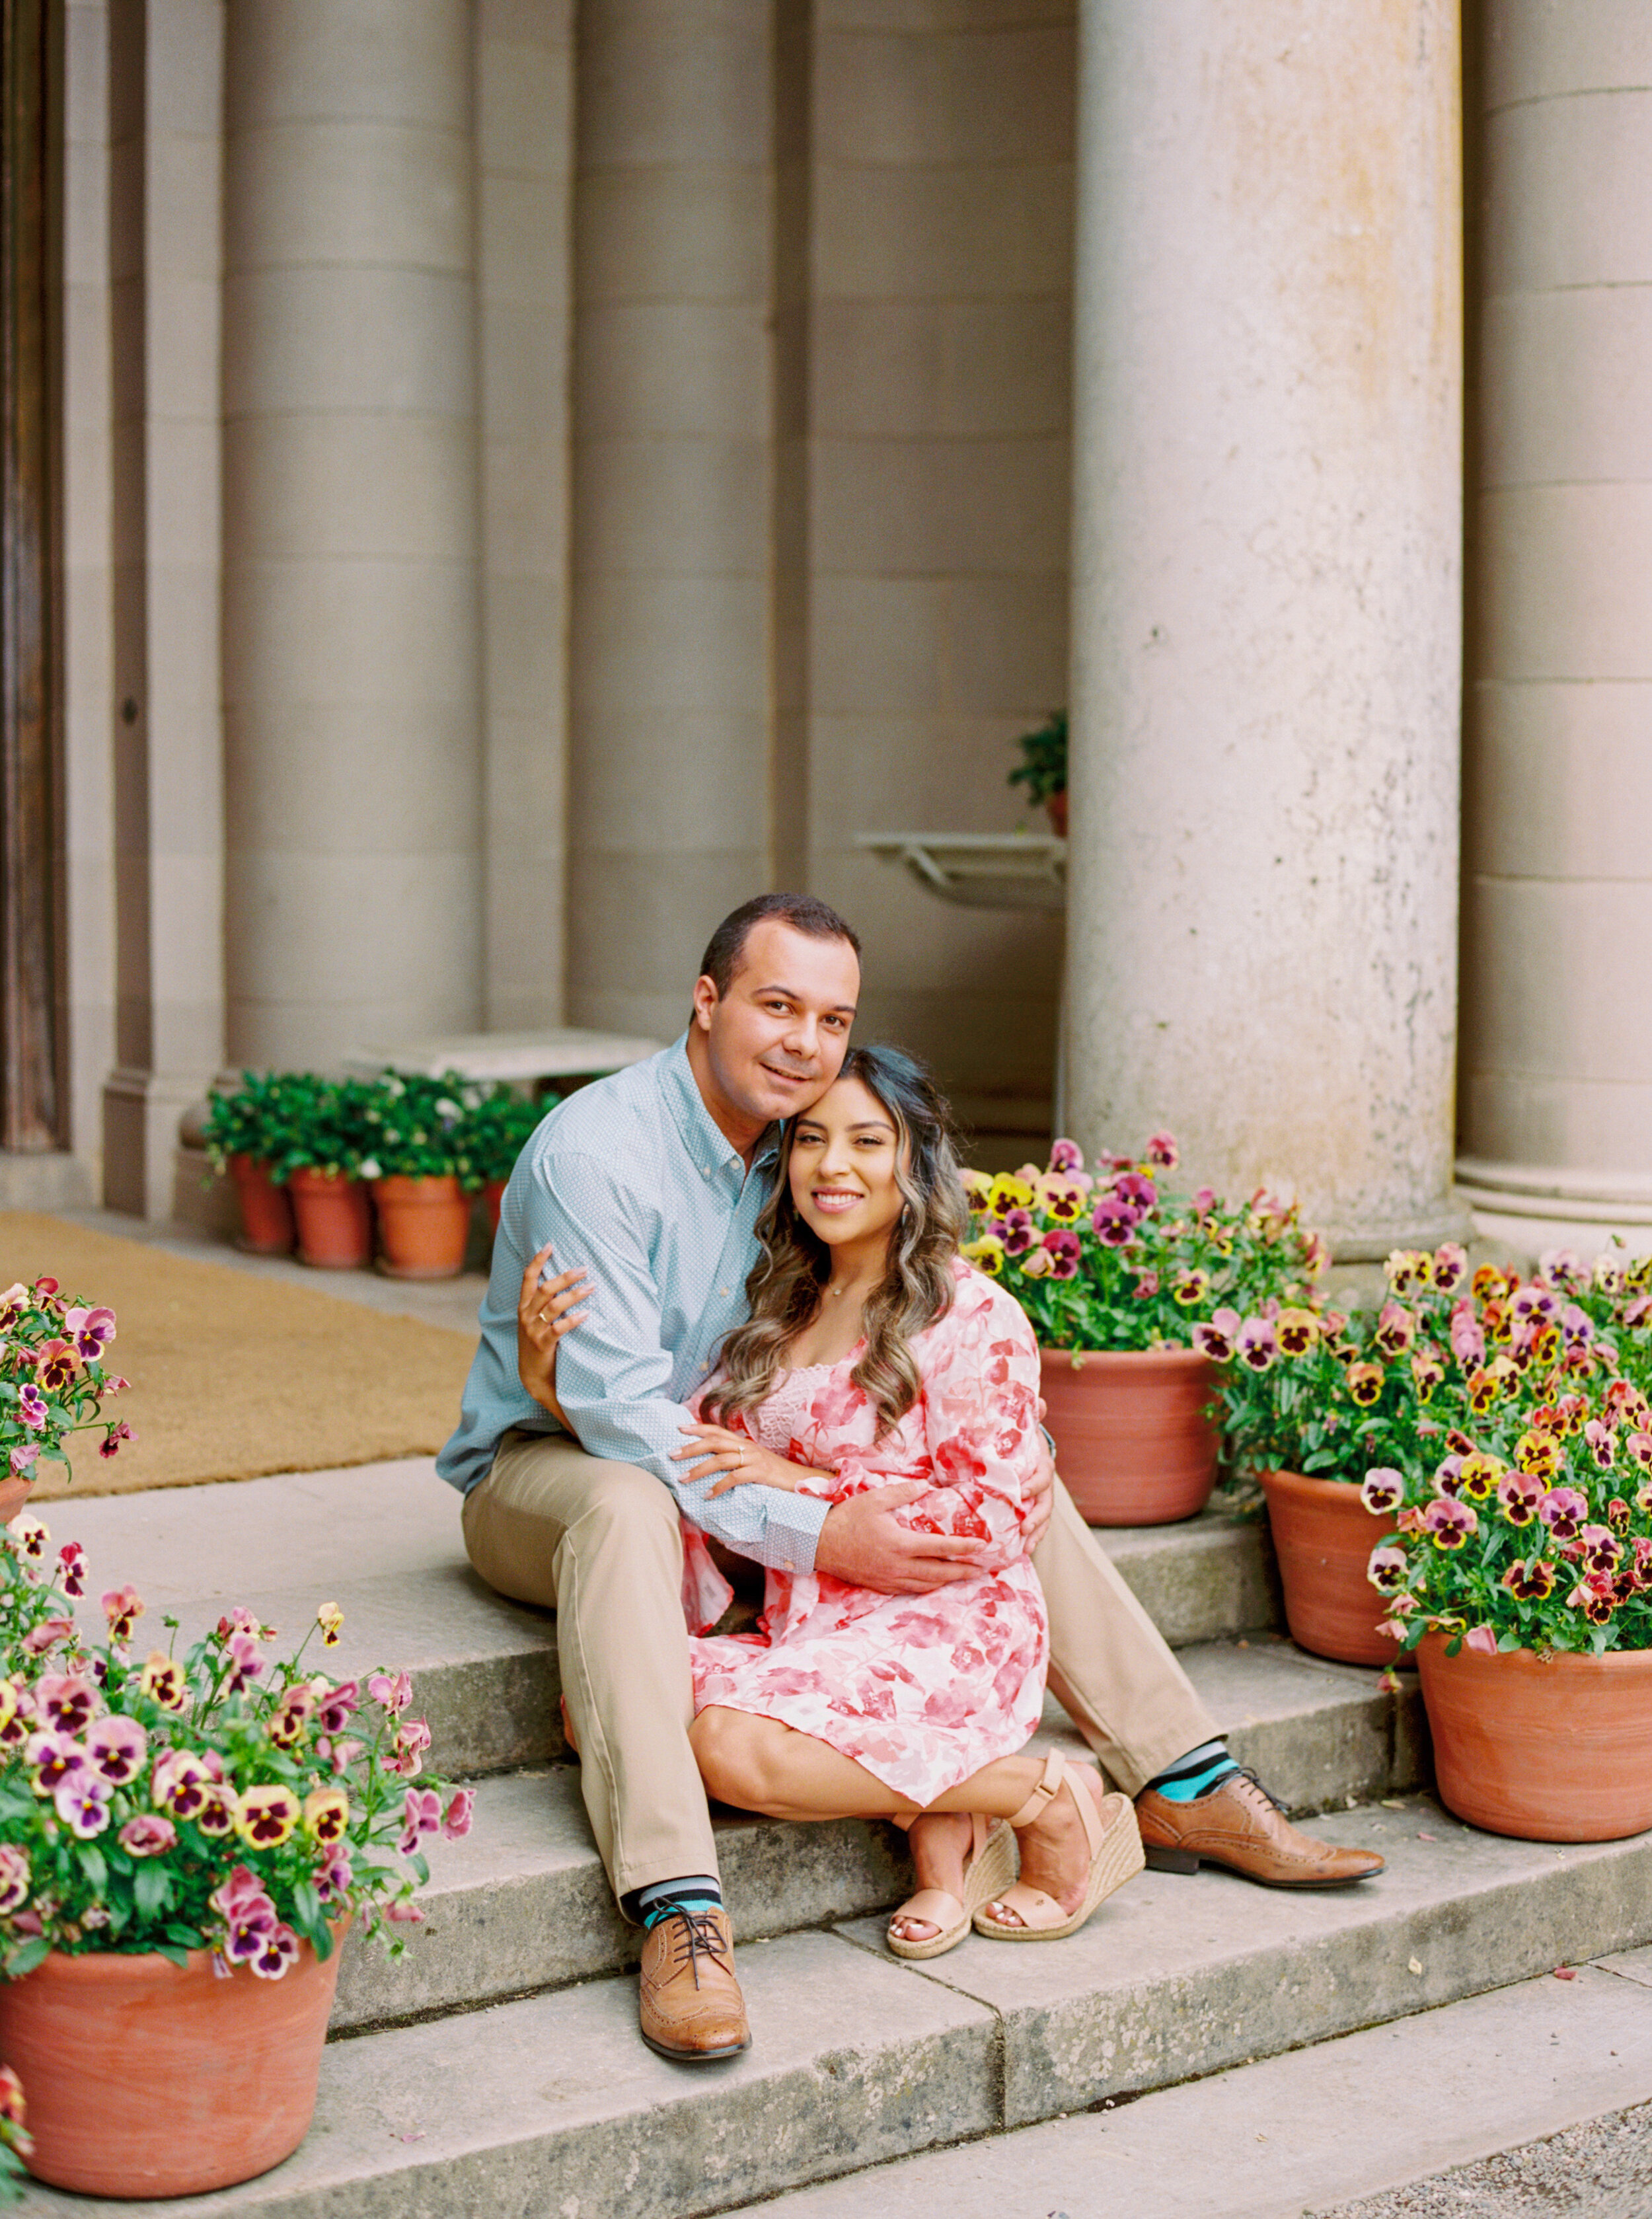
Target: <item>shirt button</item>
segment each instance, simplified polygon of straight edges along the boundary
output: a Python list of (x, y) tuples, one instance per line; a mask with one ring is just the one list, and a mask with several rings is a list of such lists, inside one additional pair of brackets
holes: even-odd
[(729, 1297), (730, 1290), (726, 1287), (722, 1287), (717, 1290), (719, 1296), (725, 1299)]
[(790, 1560), (786, 1560), (781, 1566), (782, 1569), (788, 1573), (792, 1573), (794, 1569), (793, 1563)]

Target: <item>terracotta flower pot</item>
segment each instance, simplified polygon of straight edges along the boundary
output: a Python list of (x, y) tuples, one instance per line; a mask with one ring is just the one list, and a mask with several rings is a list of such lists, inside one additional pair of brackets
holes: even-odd
[(210, 1950), (192, 1950), (183, 1968), (158, 1955), (53, 1955), (22, 1980), (0, 1984), (0, 2052), (22, 2080), (34, 2151), (28, 2167), (40, 2179), (88, 2195), (140, 2198), (188, 2196), (248, 2179), (281, 2162), (303, 2139), (314, 2110), (321, 2052), (338, 1979), (341, 1948), (320, 1964), (307, 1942), (297, 1962), (278, 1980), (260, 1980), (243, 1965), (227, 1980), (214, 1975)]
[(1356, 1485), (1280, 1470), (1261, 1475), (1281, 1576), (1289, 1633), (1300, 1648), (1345, 1663), (1392, 1665), (1399, 1654), (1396, 1641), (1376, 1630), (1387, 1612), (1382, 1599), (1366, 1577), (1370, 1552), (1394, 1526), (1393, 1516), (1374, 1514), (1365, 1507)]
[(1652, 1829), (1652, 1650), (1540, 1656), (1525, 1650), (1488, 1655), (1462, 1648), (1456, 1657), (1447, 1656), (1447, 1636), (1427, 1635), (1417, 1650), (1441, 1799), (1457, 1817), (1487, 1831), (1523, 1839), (1573, 1842), (1624, 1838)]
[(1042, 1389), (1060, 1473), (1088, 1523), (1104, 1526), (1155, 1525), (1190, 1518), (1204, 1506), (1214, 1485), (1220, 1431), (1209, 1412), (1214, 1389), (1214, 1370), (1204, 1354), (1189, 1349), (1167, 1348), (1140, 1352), (1040, 1351)]
[(293, 1251), (295, 1236), (292, 1202), (286, 1187), (272, 1181), (267, 1164), (242, 1155), (231, 1155), (228, 1166), (237, 1190), (243, 1229), (239, 1245), (247, 1252), (287, 1256)]
[(502, 1180), (487, 1182), (482, 1188), (482, 1198), (490, 1238), (497, 1234), (503, 1196), (507, 1181)]
[(463, 1270), (472, 1210), (471, 1197), (462, 1191), (457, 1177), (450, 1175), (419, 1178), (388, 1177), (374, 1182), (372, 1190), (377, 1209), (382, 1248), (381, 1268), (389, 1275), (413, 1280), (454, 1277)]
[(1048, 796), (1044, 805), (1055, 836), (1064, 839), (1067, 836), (1068, 822), (1067, 812), (1067, 793), (1065, 788)]
[(289, 1182), (295, 1216), (300, 1260), (314, 1267), (328, 1269), (361, 1268), (370, 1260), (372, 1247), (371, 1211), (367, 1190), (358, 1180), (306, 1168), (291, 1172)]
[(32, 1476), (8, 1473), (0, 1479), (0, 1525), (9, 1526), (25, 1507), (29, 1498), (34, 1482)]

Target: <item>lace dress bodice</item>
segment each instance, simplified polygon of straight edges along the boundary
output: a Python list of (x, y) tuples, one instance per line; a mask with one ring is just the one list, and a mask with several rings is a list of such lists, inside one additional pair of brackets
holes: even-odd
[(750, 1414), (748, 1422), (761, 1445), (782, 1458), (786, 1458), (791, 1442), (803, 1430), (809, 1415), (809, 1407), (820, 1385), (835, 1370), (848, 1367), (850, 1359), (845, 1358), (842, 1366), (824, 1364), (794, 1369), (780, 1375), (767, 1400)]

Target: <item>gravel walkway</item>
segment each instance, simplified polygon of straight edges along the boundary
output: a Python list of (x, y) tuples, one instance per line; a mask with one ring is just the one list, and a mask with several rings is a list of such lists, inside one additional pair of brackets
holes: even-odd
[(1648, 2219), (1652, 2213), (1652, 2104), (1642, 2104), (1578, 2125), (1551, 2136), (1386, 2193), (1310, 2215), (1312, 2219)]

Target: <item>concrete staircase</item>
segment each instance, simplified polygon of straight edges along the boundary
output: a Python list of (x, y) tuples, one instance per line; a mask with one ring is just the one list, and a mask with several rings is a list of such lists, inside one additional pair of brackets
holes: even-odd
[[(898, 1834), (876, 1824), (801, 1829), (742, 1818), (720, 1821), (723, 1865), (756, 2042), (727, 2067), (676, 2068), (646, 2052), (635, 2035), (635, 1936), (614, 1914), (558, 1731), (552, 1623), (491, 1595), (463, 1563), (454, 1500), (423, 1462), (53, 1506), (47, 1522), (89, 1548), (91, 1594), (126, 1580), (190, 1630), (242, 1601), (289, 1635), (332, 1598), (347, 1616), (339, 1672), (387, 1663), (410, 1668), (444, 1769), (478, 1780), (475, 1824), (467, 1841), (438, 1847), (425, 1926), (397, 1963), (358, 1947), (345, 1960), (314, 2129), (294, 2159), (256, 2183), (192, 2202), (190, 2210), (305, 2219), (534, 2213), (685, 2219), (1193, 2079), (1652, 1940), (1652, 1840), (1565, 1849), (1503, 1841), (1457, 1826), (1425, 1798), (1425, 1737), (1414, 1687), (1388, 1694), (1373, 1674), (1308, 1660), (1278, 1635), (1264, 1534), (1216, 1514), (1181, 1528), (1105, 1536), (1119, 1565), (1174, 1642), (1236, 1752), (1325, 1835), (1382, 1849), (1389, 1870), (1360, 1888), (1306, 1897), (1263, 1890), (1225, 1874), (1140, 1875), (1065, 1944), (1011, 1949), (976, 1937), (930, 1966), (903, 1967), (882, 1949), (880, 1917), (906, 1880)], [(33, 2189), (28, 2209), (87, 2214), (175, 2208), (93, 2203)], [(1075, 1738), (1052, 1706), (1045, 1731)]]

